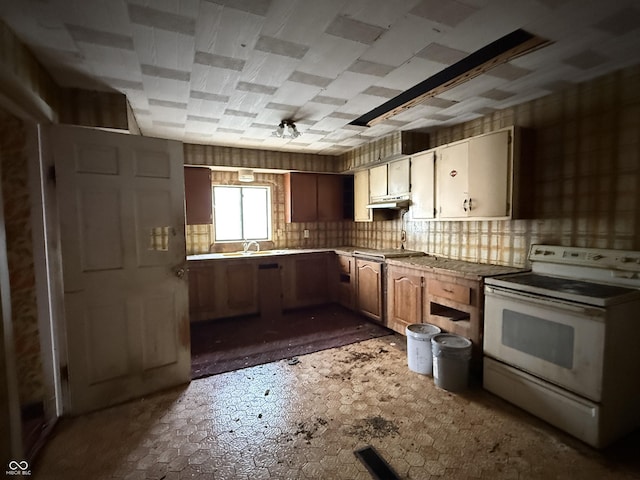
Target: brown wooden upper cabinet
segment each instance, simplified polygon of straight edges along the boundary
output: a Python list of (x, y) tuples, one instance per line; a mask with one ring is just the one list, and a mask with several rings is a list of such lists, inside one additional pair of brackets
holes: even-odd
[(211, 169), (204, 167), (184, 167), (186, 213), (186, 223), (189, 225), (208, 224), (212, 224), (212, 196)]
[(340, 175), (305, 173), (292, 173), (285, 174), (285, 217), (287, 223), (296, 222), (331, 221), (337, 221), (344, 219), (344, 176)]

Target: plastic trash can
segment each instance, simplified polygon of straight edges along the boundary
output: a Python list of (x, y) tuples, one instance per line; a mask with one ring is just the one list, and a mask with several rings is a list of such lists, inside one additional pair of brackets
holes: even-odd
[(411, 371), (421, 374), (428, 375), (432, 375), (432, 361), (431, 340), (434, 335), (440, 333), (441, 329), (435, 325), (421, 323), (417, 324), (411, 324), (406, 327), (407, 345), (407, 356), (408, 366)]
[(433, 359), (433, 371), (434, 381), (437, 386), (443, 389), (454, 392), (463, 390), (467, 388), (468, 384), (469, 363), (471, 356), (472, 342), (466, 338), (453, 334), (441, 333), (433, 336), (431, 340), (431, 344)]

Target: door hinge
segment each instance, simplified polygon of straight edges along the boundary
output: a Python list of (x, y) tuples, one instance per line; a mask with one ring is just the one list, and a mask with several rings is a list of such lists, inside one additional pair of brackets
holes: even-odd
[(66, 365), (61, 365), (60, 368), (60, 375), (61, 381), (66, 382), (68, 382), (69, 378), (68, 366)]

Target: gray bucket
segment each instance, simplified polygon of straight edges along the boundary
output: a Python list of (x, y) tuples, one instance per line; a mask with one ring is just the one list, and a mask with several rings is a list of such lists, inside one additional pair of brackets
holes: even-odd
[(443, 389), (454, 392), (463, 390), (467, 388), (468, 384), (469, 361), (471, 357), (472, 342), (464, 337), (453, 334), (440, 333), (432, 337), (431, 342), (433, 361), (433, 371), (434, 381), (437, 386)]
[(440, 333), (441, 329), (435, 325), (421, 323), (417, 324), (411, 324), (406, 327), (407, 345), (407, 356), (408, 366), (411, 371), (421, 374), (428, 375), (432, 375), (432, 355), (431, 338), (436, 334)]

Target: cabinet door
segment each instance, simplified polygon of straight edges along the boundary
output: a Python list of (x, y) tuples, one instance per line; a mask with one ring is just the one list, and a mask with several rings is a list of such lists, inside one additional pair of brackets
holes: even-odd
[(354, 178), (354, 221), (359, 222), (371, 222), (373, 217), (371, 209), (366, 208), (370, 201), (369, 186), (369, 170), (355, 171)]
[(409, 194), (410, 190), (410, 172), (411, 160), (408, 158), (391, 162), (388, 165), (387, 191), (388, 195), (402, 195)]
[(387, 312), (387, 325), (395, 331), (404, 335), (406, 326), (416, 323), (423, 323), (423, 278), (420, 274), (408, 273), (403, 270), (389, 267), (387, 290), (388, 307)]
[(439, 152), (439, 156), (436, 160), (436, 200), (438, 217), (445, 218), (456, 218), (468, 216), (468, 186), (469, 142), (462, 142), (442, 148)]
[(353, 257), (345, 255), (337, 255), (337, 270), (336, 274), (337, 278), (336, 291), (336, 298), (339, 304), (352, 310), (355, 309), (355, 293), (354, 289), (355, 279), (355, 274), (354, 267), (355, 261)]
[(186, 223), (189, 225), (208, 224), (212, 224), (212, 194), (211, 171), (209, 168), (201, 167), (184, 167), (185, 194), (186, 214)]
[(388, 167), (387, 164), (374, 167), (369, 170), (369, 178), (370, 198), (374, 198), (387, 195), (388, 191), (388, 185), (387, 181), (388, 177)]
[(285, 176), (285, 220), (287, 223), (296, 222), (306, 222), (317, 221), (317, 180), (315, 174), (303, 173), (287, 173)]
[(383, 317), (382, 304), (382, 263), (368, 261), (356, 259), (357, 282), (357, 291), (356, 298), (358, 311), (377, 321), (382, 321)]
[(412, 201), (410, 210), (412, 219), (429, 219), (434, 218), (435, 196), (434, 186), (435, 165), (434, 167), (435, 155), (434, 151), (429, 151), (413, 156), (411, 160), (411, 189)]
[(338, 221), (343, 219), (344, 206), (343, 197), (343, 177), (339, 175), (317, 174), (317, 221)]
[(189, 307), (190, 321), (195, 322), (220, 317), (218, 302), (215, 292), (215, 271), (213, 267), (205, 268), (195, 267), (190, 267), (188, 275), (189, 291)]
[(224, 285), (225, 289), (219, 289), (222, 291), (226, 290), (225, 301), (225, 316), (233, 316), (254, 313), (258, 312), (257, 289), (257, 264), (252, 261), (245, 262), (238, 260), (233, 260), (226, 263), (222, 272), (224, 283), (220, 282), (219, 285)]
[(510, 207), (509, 203), (510, 193), (509, 143), (510, 135), (509, 131), (501, 131), (473, 138), (469, 142), (469, 185), (468, 194), (469, 216), (476, 217), (497, 217), (508, 216), (510, 212)]

